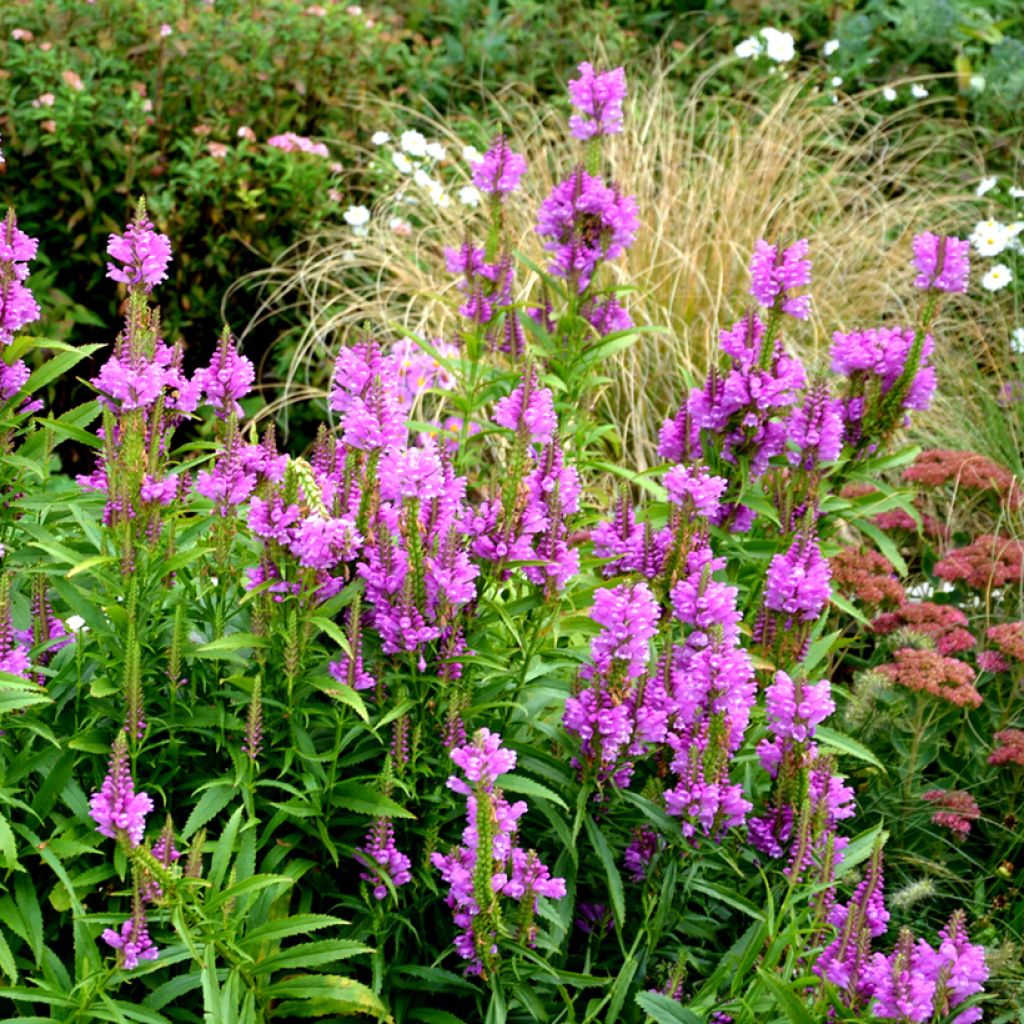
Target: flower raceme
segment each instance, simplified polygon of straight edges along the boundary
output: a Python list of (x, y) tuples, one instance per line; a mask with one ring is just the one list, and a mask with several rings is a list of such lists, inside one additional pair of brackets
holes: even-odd
[(577, 112), (572, 115), (569, 123), (570, 133), (576, 138), (584, 142), (596, 137), (620, 133), (623, 125), (622, 103), (628, 93), (624, 67), (620, 67), (603, 73), (597, 73), (589, 62), (582, 62), (578, 68), (580, 78), (568, 80), (568, 89), (572, 103)]
[(145, 205), (140, 203), (134, 220), (128, 226), (123, 235), (111, 234), (108, 243), (107, 252), (121, 267), (109, 262), (107, 276), (113, 280), (127, 285), (130, 290), (139, 290), (149, 294), (153, 287), (166, 279), (168, 266), (171, 260), (171, 242), (166, 236), (157, 232), (146, 216)]
[(97, 831), (110, 838), (127, 840), (132, 847), (139, 846), (143, 838), (146, 816), (153, 808), (153, 801), (144, 791), (136, 794), (129, 764), (127, 744), (123, 733), (119, 733), (113, 746), (108, 771), (99, 793), (94, 793), (90, 799), (90, 815), (97, 824)]

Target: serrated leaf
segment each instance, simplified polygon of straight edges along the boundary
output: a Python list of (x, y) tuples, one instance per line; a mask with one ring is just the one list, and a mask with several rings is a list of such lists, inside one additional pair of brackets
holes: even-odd
[(270, 1013), (270, 1017), (297, 1017), (301, 1018), (358, 1013), (393, 1020), (386, 1007), (371, 989), (353, 979), (336, 975), (307, 975), (296, 976), (269, 986), (264, 990), (264, 996), (276, 1002)]
[(815, 736), (819, 743), (828, 746), (840, 753), (849, 755), (873, 766), (886, 773), (886, 768), (878, 758), (865, 746), (856, 740), (827, 726), (819, 725), (815, 731)]
[(680, 1005), (677, 1001), (662, 993), (650, 992), (642, 992), (637, 994), (635, 1001), (640, 1008), (658, 1024), (702, 1024), (702, 1018), (693, 1012)]
[(222, 637), (197, 646), (190, 652), (196, 656), (209, 658), (230, 657), (241, 649), (262, 648), (268, 645), (266, 639), (251, 633), (243, 633), (239, 632)]
[(182, 838), (186, 839), (208, 822), (229, 804), (234, 797), (238, 795), (238, 790), (232, 785), (223, 783), (212, 785), (203, 792), (188, 818), (181, 834)]
[(805, 1004), (790, 986), (776, 976), (759, 967), (756, 973), (773, 994), (779, 1006), (785, 1013), (791, 1024), (817, 1024)]
[(358, 783), (346, 782), (338, 785), (331, 793), (331, 800), (343, 808), (374, 817), (397, 817), (415, 820), (415, 816), (390, 798), (381, 794), (369, 786)]
[(307, 942), (281, 950), (264, 958), (257, 958), (251, 972), (255, 976), (286, 969), (318, 967), (337, 962), (356, 956), (374, 953), (372, 948), (351, 940), (331, 940), (327, 939)]
[(617, 925), (621, 928), (625, 915), (623, 884), (608, 843), (591, 816), (587, 815), (584, 820), (584, 825), (591, 843), (604, 867), (608, 883), (610, 900)]
[(509, 773), (498, 777), (496, 785), (505, 791), (549, 801), (568, 811), (569, 807), (560, 796), (542, 784), (528, 777)]

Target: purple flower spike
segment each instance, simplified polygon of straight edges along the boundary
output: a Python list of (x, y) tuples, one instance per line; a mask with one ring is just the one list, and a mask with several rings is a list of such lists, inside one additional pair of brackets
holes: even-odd
[(143, 209), (142, 215), (129, 225), (123, 236), (110, 234), (106, 253), (124, 266), (118, 267), (108, 262), (108, 278), (128, 285), (131, 290), (140, 289), (148, 294), (154, 287), (166, 279), (168, 265), (172, 258), (170, 241), (168, 237), (155, 231), (152, 223), (146, 217)]
[(965, 292), (968, 283), (970, 241), (950, 236), (939, 236), (929, 232), (915, 236), (913, 243), (914, 265), (918, 273), (914, 286), (923, 289), (950, 292)]
[(603, 73), (596, 73), (589, 61), (579, 64), (580, 78), (570, 80), (568, 85), (571, 101), (578, 112), (570, 117), (570, 133), (582, 142), (598, 136), (621, 133), (623, 117), (622, 102), (628, 93), (624, 68), (620, 67)]
[(242, 410), (237, 400), (249, 394), (255, 378), (255, 370), (251, 361), (238, 353), (237, 348), (229, 336), (225, 335), (209, 366), (195, 373), (193, 385), (205, 393), (207, 405), (214, 409), (218, 417), (225, 419), (231, 414), (242, 415)]
[[(500, 734), (492, 733), (489, 729), (483, 728), (476, 733), (472, 742), (452, 751), (450, 755), (455, 764), (462, 769), (470, 783), (481, 782), (487, 792), (493, 791), (495, 782), (499, 775), (512, 771), (516, 765), (517, 757), (515, 752), (502, 747)], [(472, 789), (455, 776), (449, 778), (448, 785), (453, 791), (466, 795), (472, 794)]]
[(767, 308), (778, 308), (797, 319), (807, 319), (811, 302), (808, 296), (791, 297), (786, 294), (789, 290), (809, 286), (811, 279), (811, 263), (807, 256), (809, 244), (807, 239), (801, 239), (780, 253), (779, 248), (762, 239), (758, 241), (750, 264), (751, 282), (750, 293), (759, 304)]
[(97, 824), (97, 829), (102, 835), (116, 839), (126, 834), (133, 848), (141, 843), (145, 827), (145, 817), (153, 808), (153, 801), (145, 792), (135, 793), (128, 758), (127, 745), (123, 734), (119, 734), (113, 745), (109, 771), (102, 785), (101, 791), (92, 795), (90, 799), (90, 815)]
[(581, 167), (567, 180), (558, 184), (543, 202), (538, 212), (537, 233), (545, 240), (545, 249), (555, 254), (548, 270), (558, 277), (575, 277), (580, 293), (586, 289), (597, 265), (603, 260), (614, 260), (633, 243), (639, 226), (637, 204), (633, 197), (620, 195), (616, 189), (605, 184), (600, 178), (590, 175)]
[(356, 861), (368, 869), (360, 873), (360, 878), (372, 884), (374, 897), (379, 901), (386, 898), (388, 892), (385, 877), (397, 888), (412, 881), (410, 858), (396, 848), (393, 824), (388, 819), (378, 818), (368, 833), (363, 846), (357, 849), (354, 854)]
[(765, 607), (805, 622), (813, 621), (819, 616), (831, 597), (831, 573), (828, 560), (822, 555), (816, 537), (798, 537), (786, 553), (773, 556), (767, 572), (765, 591)]
[(500, 199), (519, 188), (521, 178), (526, 173), (527, 165), (525, 157), (511, 150), (503, 134), (499, 134), (481, 160), (475, 164), (472, 175), (473, 184), (482, 192), (495, 198)]
[[(14, 210), (9, 210), (6, 219), (0, 229), (0, 344), (10, 344), (15, 333), (26, 324), (39, 319), (40, 309), (31, 292), (23, 283), (28, 275), (27, 263), (36, 257), (38, 242), (16, 226)], [(13, 379), (4, 381), (4, 399), (10, 397), (20, 389), (21, 384), (14, 386)], [(22, 364), (16, 364), (8, 370), (14, 370)]]
[(133, 970), (138, 966), (140, 961), (156, 960), (159, 952), (149, 935), (145, 915), (134, 915), (123, 923), (119, 932), (109, 928), (103, 931), (102, 937), (105, 942), (117, 951), (119, 965), (125, 970)]
[(536, 370), (531, 368), (523, 381), (506, 397), (495, 403), (494, 421), (500, 426), (513, 431), (524, 430), (534, 442), (545, 444), (550, 443), (558, 426), (551, 389), (538, 385)]

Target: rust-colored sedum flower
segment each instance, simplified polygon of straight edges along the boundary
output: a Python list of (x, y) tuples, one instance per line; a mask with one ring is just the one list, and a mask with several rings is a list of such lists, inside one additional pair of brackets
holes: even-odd
[(951, 482), (958, 488), (980, 491), (991, 491), (1012, 508), (1016, 508), (1021, 504), (1022, 496), (1020, 485), (1013, 473), (986, 456), (974, 452), (944, 449), (932, 449), (922, 452), (911, 466), (902, 474), (905, 480), (917, 482), (927, 487), (936, 487)]
[(957, 836), (962, 839), (967, 837), (971, 828), (971, 823), (979, 818), (981, 813), (976, 801), (970, 793), (960, 790), (946, 790), (936, 789), (923, 793), (923, 799), (938, 808), (932, 816), (931, 821), (936, 824), (949, 829)]
[(879, 671), (896, 683), (914, 691), (926, 693), (961, 707), (965, 706), (978, 707), (982, 702), (982, 696), (973, 684), (975, 676), (974, 670), (964, 662), (940, 654), (936, 651), (903, 648), (895, 652), (895, 662), (880, 667)]
[(1024, 581), (1024, 542), (997, 535), (984, 534), (965, 547), (953, 550), (937, 563), (934, 569), (935, 575), (950, 582), (963, 581), (973, 589), (984, 590)]
[(1024, 621), (1019, 621), (992, 626), (987, 632), (987, 637), (992, 640), (1000, 653), (1013, 659), (1018, 662), (1024, 662)]
[(1018, 729), (1007, 729), (996, 733), (994, 739), (998, 745), (988, 759), (990, 764), (1014, 764), (1024, 766), (1024, 730)]
[(834, 582), (842, 594), (872, 608), (880, 608), (885, 605), (902, 605), (905, 600), (905, 590), (895, 575), (889, 561), (877, 551), (850, 546), (845, 548), (830, 559)]
[(911, 602), (903, 605), (897, 611), (885, 613), (877, 617), (872, 625), (875, 632), (882, 635), (888, 635), (899, 629), (908, 629), (912, 632), (932, 639), (939, 654), (947, 656), (972, 648), (976, 643), (976, 637), (966, 629), (967, 617), (961, 610), (953, 606), (936, 604), (932, 602)]

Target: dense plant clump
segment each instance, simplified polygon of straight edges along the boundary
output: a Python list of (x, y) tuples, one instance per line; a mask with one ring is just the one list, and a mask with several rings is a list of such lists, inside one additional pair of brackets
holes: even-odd
[[(246, 1021), (363, 1015), (385, 1021), (836, 1021), (976, 1022), (998, 965), (956, 898), (912, 919), (886, 885), (894, 821), (848, 774), (886, 767), (851, 731), (871, 699), (905, 703), (917, 729), (901, 789), (958, 842), (969, 840), (987, 812), (971, 793), (920, 770), (927, 742), (964, 733), (969, 713), (996, 723), (984, 771), (1009, 777), (1020, 765), (1020, 622), (992, 624), (983, 653), (965, 611), (913, 598), (898, 578), (909, 566), (875, 517), (897, 509), (916, 526), (913, 497), (883, 481), (901, 466), (912, 482), (929, 463), (898, 444), (911, 415), (928, 408), (936, 389), (934, 325), (939, 304), (967, 286), (968, 246), (957, 238), (919, 235), (907, 265), (921, 294), (918, 319), (833, 333), (830, 375), (811, 372), (786, 341), (813, 308), (812, 241), (759, 242), (750, 258), (750, 306), (720, 332), (717, 362), (662, 423), (655, 473), (618, 473), (594, 405), (604, 358), (639, 337), (626, 294), (608, 284), (608, 267), (633, 245), (644, 210), (607, 172), (605, 146), (622, 131), (626, 73), (582, 63), (568, 87), (573, 113), (559, 180), (536, 212), (546, 263), (529, 303), (514, 300), (518, 260), (505, 206), (531, 170), (502, 133), (471, 163), (480, 211), (445, 254), (445, 269), (459, 281), (459, 328), (445, 339), (398, 335), (371, 326), (338, 353), (317, 439), (302, 455), (282, 451), (271, 420), (260, 429), (254, 367), (226, 326), (206, 365), (190, 371), (155, 305), (178, 255), (140, 201), (128, 226), (109, 236), (107, 276), (123, 295), (124, 324), (90, 384), (96, 398), (55, 418), (32, 396), (92, 352), (20, 333), (40, 312), (23, 281), (37, 245), (8, 215), (0, 258), (0, 323), (5, 324), (0, 599), (3, 794), (0, 851), (9, 873), (0, 902), (0, 1001), (23, 1019)], [(1020, 543), (993, 531), (930, 560), (929, 571), (982, 597), (1022, 579)], [(94, 452), (94, 466), (74, 481), (55, 473), (55, 446), (69, 438)], [(1017, 512), (1016, 487), (995, 469), (971, 477), (1003, 515)], [(34, 347), (55, 353), (31, 374), (22, 357)], [(901, 720), (890, 714), (886, 741), (901, 750)]]

